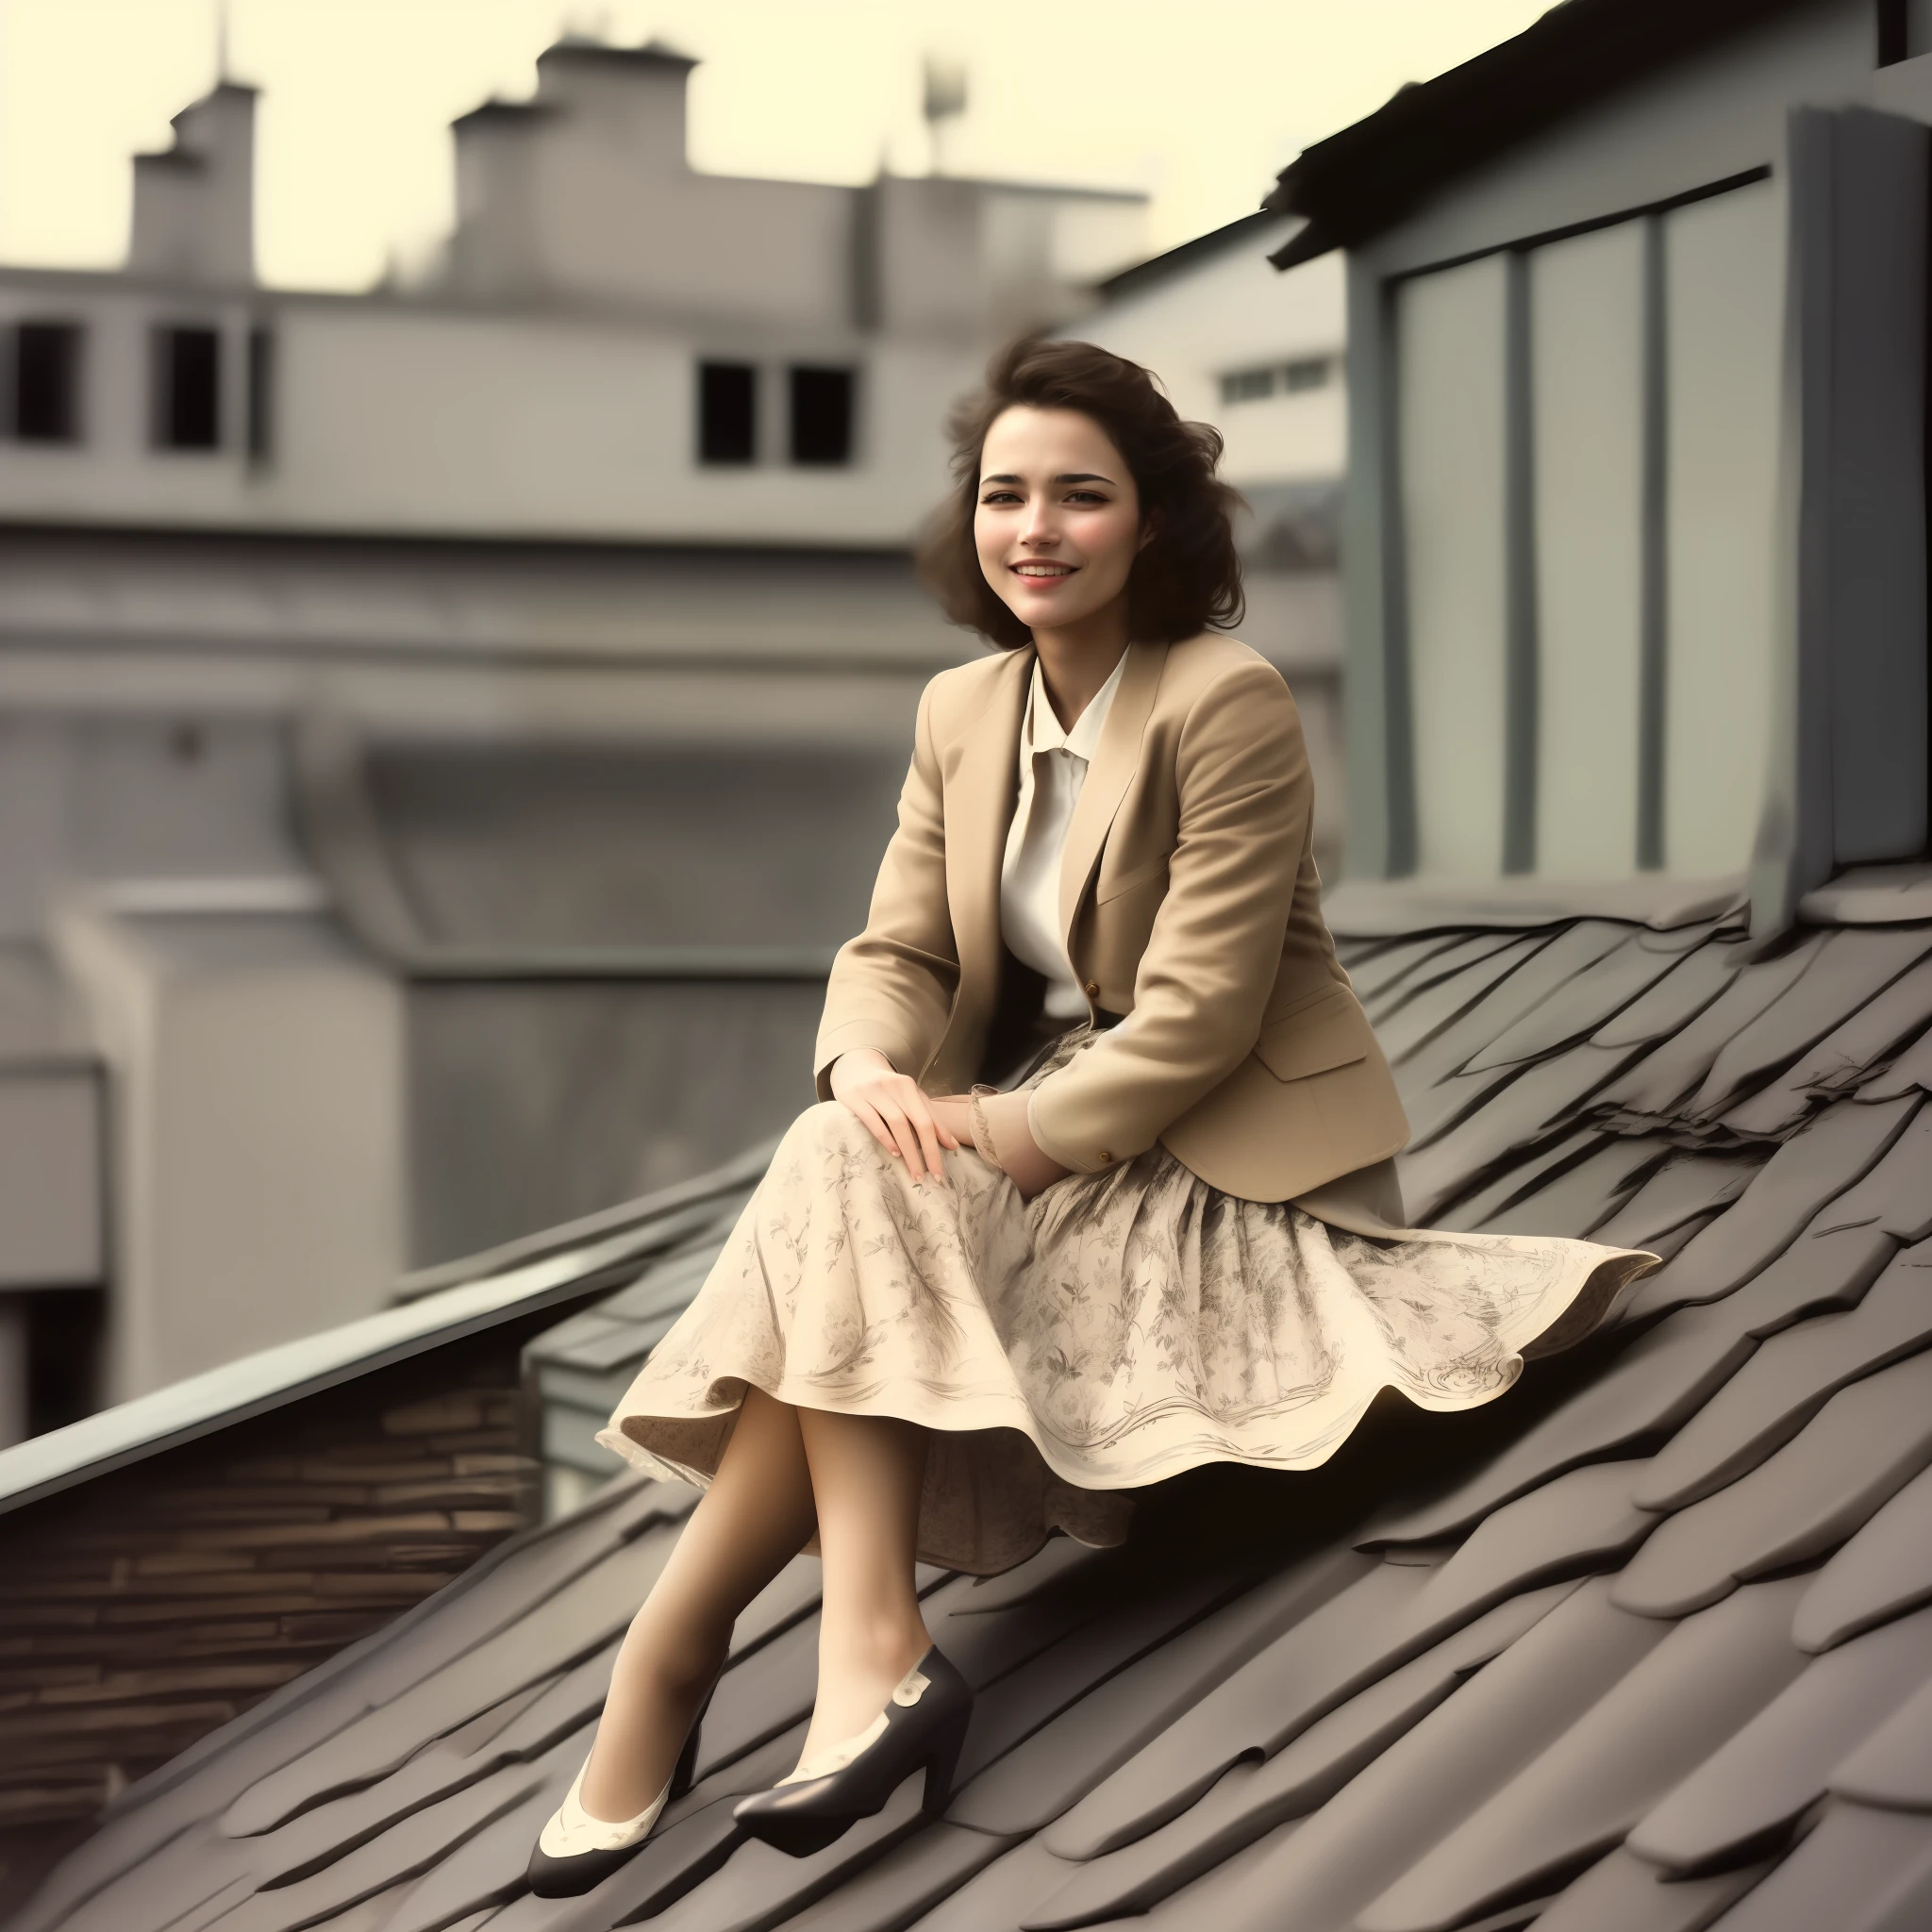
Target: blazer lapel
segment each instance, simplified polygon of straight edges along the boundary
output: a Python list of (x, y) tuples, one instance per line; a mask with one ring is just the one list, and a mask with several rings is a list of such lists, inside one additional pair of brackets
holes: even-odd
[(1035, 658), (1031, 647), (1009, 651), (989, 702), (962, 739), (957, 766), (949, 779), (945, 820), (948, 900), (963, 978), (982, 975), (988, 984), (997, 972), (1000, 942), (999, 906), (1000, 874), (1007, 838), (1017, 801), (1019, 732)]
[(1058, 921), (1063, 942), (1070, 942), (1075, 914), (1099, 858), (1110, 826), (1139, 763), (1141, 741), (1151, 713), (1168, 647), (1165, 643), (1135, 643), (1128, 646), (1128, 660), (1101, 732), (1068, 830), (1059, 882)]

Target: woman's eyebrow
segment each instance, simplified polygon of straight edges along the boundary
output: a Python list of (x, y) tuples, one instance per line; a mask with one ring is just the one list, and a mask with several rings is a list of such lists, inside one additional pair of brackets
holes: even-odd
[[(1065, 473), (1049, 479), (1057, 486), (1065, 486), (1084, 483), (1096, 482), (1112, 486), (1114, 480), (1097, 473)], [(1014, 485), (1022, 484), (1024, 479), (1016, 474), (1004, 473), (984, 475), (981, 479), (981, 488), (992, 484)]]

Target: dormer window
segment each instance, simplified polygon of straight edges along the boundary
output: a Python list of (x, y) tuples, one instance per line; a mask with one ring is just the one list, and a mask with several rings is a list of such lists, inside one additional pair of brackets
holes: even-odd
[(80, 325), (69, 322), (29, 321), (19, 324), (13, 331), (10, 417), (13, 435), (22, 442), (47, 444), (74, 443), (80, 436), (79, 393), (82, 337)]
[(221, 441), (221, 346), (218, 329), (208, 325), (162, 325), (153, 330), (151, 357), (153, 443), (157, 448), (187, 451), (217, 449)]

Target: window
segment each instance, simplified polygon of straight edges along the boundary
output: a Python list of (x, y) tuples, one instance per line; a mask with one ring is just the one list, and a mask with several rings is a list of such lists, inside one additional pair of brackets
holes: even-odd
[(156, 328), (152, 339), (153, 439), (156, 447), (181, 450), (212, 450), (220, 445), (220, 337), (215, 327), (201, 325), (168, 325)]
[(266, 461), (273, 450), (274, 362), (275, 340), (270, 328), (258, 325), (251, 328), (247, 340), (246, 393), (247, 414), (246, 442), (249, 458), (256, 462)]
[(698, 451), (700, 461), (708, 464), (749, 464), (755, 459), (757, 441), (757, 372), (753, 364), (706, 360), (699, 365)]
[(794, 365), (790, 371), (790, 456), (793, 464), (841, 466), (851, 461), (853, 443), (855, 375), (849, 368)]
[(1224, 373), (1220, 378), (1221, 400), (1226, 405), (1263, 399), (1278, 393), (1294, 393), (1327, 386), (1337, 360), (1329, 355), (1293, 358), (1283, 363), (1254, 367)]
[(76, 325), (56, 322), (23, 322), (14, 332), (11, 421), (15, 436), (24, 442), (66, 443), (77, 441), (79, 433), (79, 379), (82, 333)]

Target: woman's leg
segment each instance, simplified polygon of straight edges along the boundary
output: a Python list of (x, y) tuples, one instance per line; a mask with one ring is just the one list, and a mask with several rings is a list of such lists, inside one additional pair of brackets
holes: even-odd
[(623, 1643), (580, 1797), (591, 1817), (617, 1822), (638, 1815), (654, 1801), (670, 1778), (697, 1707), (727, 1654), (732, 1627), (740, 1612), (807, 1541), (813, 1530), (812, 1489), (796, 1410), (752, 1388), (711, 1486), (698, 1504)]
[(803, 1758), (860, 1733), (879, 1715), (895, 1686), (930, 1646), (913, 1584), (916, 1534), (926, 1452), (925, 1432), (907, 1422), (810, 1409), (795, 1411), (810, 1474), (824, 1569), (817, 1697)]

